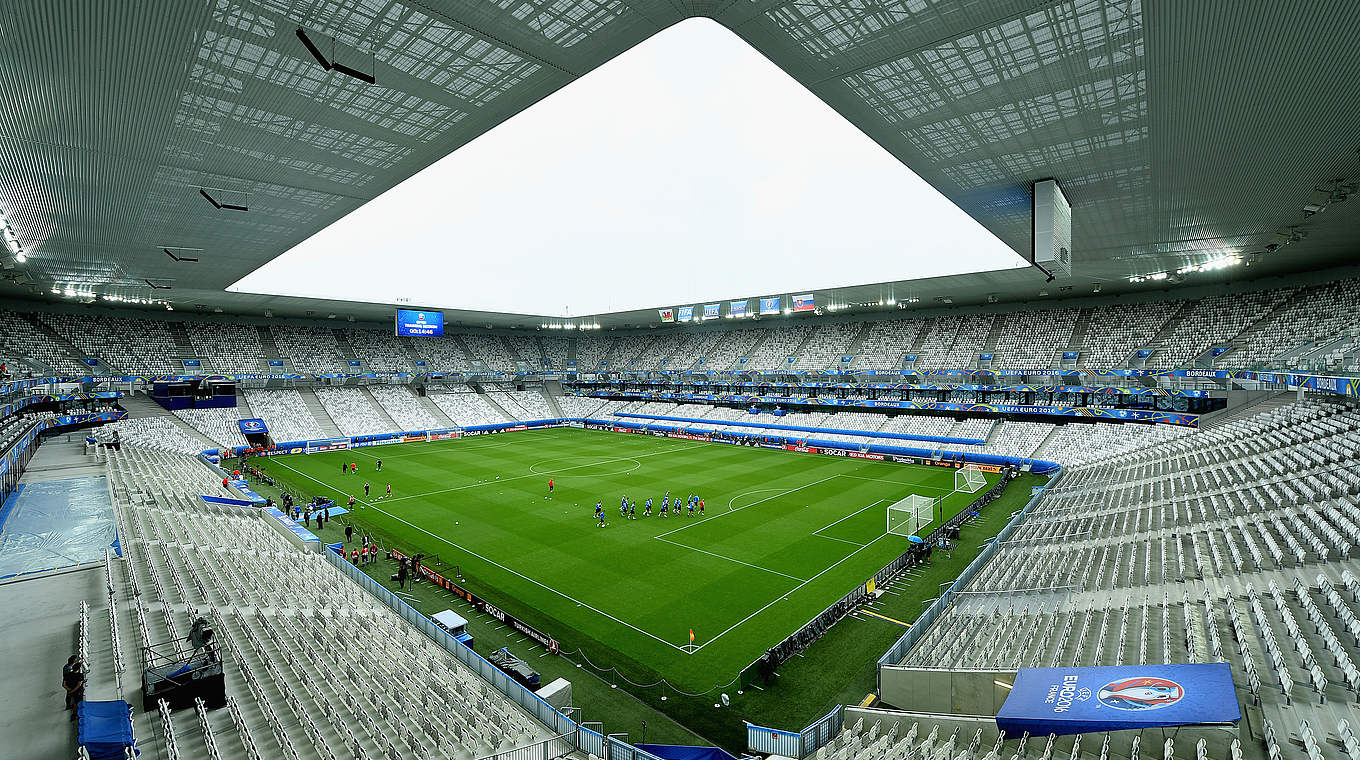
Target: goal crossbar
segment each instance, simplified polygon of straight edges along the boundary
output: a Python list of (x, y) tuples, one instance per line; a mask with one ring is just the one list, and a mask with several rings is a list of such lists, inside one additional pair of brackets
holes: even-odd
[(975, 493), (981, 490), (986, 484), (985, 474), (978, 465), (969, 464), (955, 470), (955, 492)]
[(943, 500), (938, 497), (933, 498), (917, 494), (911, 494), (887, 507), (887, 534), (906, 536), (914, 535), (922, 528), (934, 520), (935, 507)]

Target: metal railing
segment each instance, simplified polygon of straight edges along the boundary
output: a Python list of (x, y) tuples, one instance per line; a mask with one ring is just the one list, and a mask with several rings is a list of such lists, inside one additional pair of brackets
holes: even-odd
[(477, 760), (555, 760), (576, 751), (575, 732), (569, 732), (528, 745), (481, 757)]

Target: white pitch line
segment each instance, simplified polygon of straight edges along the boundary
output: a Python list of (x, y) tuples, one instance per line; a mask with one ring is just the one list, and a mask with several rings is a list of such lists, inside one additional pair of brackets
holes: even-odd
[(817, 533), (814, 533), (810, 535), (820, 538), (839, 542), (861, 547), (865, 546), (865, 544), (831, 536), (822, 535)]
[(869, 543), (855, 550), (802, 583), (798, 586), (786, 592), (720, 633), (716, 636), (695, 648), (695, 652), (716, 641), (726, 634), (760, 614), (778, 602), (797, 592), (802, 588), (857, 554), (865, 548), (891, 534), (884, 533)]
[(757, 493), (785, 490), (780, 488), (764, 488), (762, 489), (756, 489), (738, 494), (729, 500), (729, 511), (733, 511), (732, 504), (741, 497)]
[[(821, 530), (825, 530), (861, 513), (883, 502), (883, 498), (871, 504), (814, 531), (813, 532), (814, 535), (819, 535)], [(820, 536), (824, 538), (833, 538), (828, 536)], [(834, 539), (838, 541), (843, 539)], [(848, 542), (852, 544), (857, 542)], [(862, 546), (864, 544), (858, 544)]]
[(841, 474), (836, 477), (844, 477), (876, 482), (889, 483), (907, 488), (918, 489), (924, 489), (949, 492), (954, 492), (954, 489), (934, 486), (929, 486), (897, 481), (889, 479), (877, 478), (848, 474)]
[[(400, 517), (380, 508), (370, 502), (365, 502), (367, 506), (392, 518), (416, 530), (525, 580), (534, 585), (577, 604), (646, 636), (658, 642), (684, 652), (689, 653), (685, 648), (674, 644), (562, 592), (538, 581), (439, 535), (433, 533)], [(323, 485), (328, 485), (313, 477), (279, 462), (296, 473)]]
[(804, 582), (805, 579), (794, 576), (730, 557), (676, 542), (657, 536), (655, 539), (675, 546), (739, 564), (744, 566), (785, 577), (795, 581)]
[(698, 524), (705, 524), (714, 520), (757, 505), (789, 493), (816, 485), (836, 477), (838, 475), (832, 475), (817, 481), (794, 487), (773, 496), (765, 498), (739, 508), (732, 509), (727, 512), (716, 514), (711, 518), (700, 523), (692, 523), (654, 537), (659, 538), (681, 531)]

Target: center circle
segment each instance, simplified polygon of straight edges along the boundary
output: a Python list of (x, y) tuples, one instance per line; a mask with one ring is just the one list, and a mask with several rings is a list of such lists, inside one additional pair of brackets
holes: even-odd
[(540, 460), (530, 465), (530, 473), (544, 475), (570, 474), (576, 476), (614, 476), (626, 474), (638, 469), (643, 465), (638, 460), (630, 458), (621, 458), (602, 461), (582, 456), (565, 456)]

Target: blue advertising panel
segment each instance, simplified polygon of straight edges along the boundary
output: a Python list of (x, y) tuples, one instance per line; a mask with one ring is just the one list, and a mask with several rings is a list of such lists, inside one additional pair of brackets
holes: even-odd
[(719, 318), (720, 314), (720, 304), (715, 303), (713, 304), (706, 304), (703, 308), (703, 318), (706, 320)]
[(1079, 352), (1073, 351), (1064, 351), (1062, 357), (1064, 359), (1077, 359), (1079, 355)]
[(283, 360), (279, 359), (272, 359), (268, 361), (268, 365), (272, 367), (280, 367), (284, 366)]
[(998, 727), (1009, 735), (1064, 735), (1117, 730), (1236, 722), (1241, 714), (1228, 663), (1190, 664), (1019, 669), (1015, 682), (996, 719)]
[(693, 306), (682, 306), (677, 308), (677, 321), (684, 322), (692, 321), (694, 308)]
[(443, 335), (444, 325), (444, 313), (437, 311), (409, 310), (398, 309), (396, 313), (396, 335), (410, 337), (420, 336), (439, 337)]
[(731, 301), (729, 307), (729, 312), (730, 316), (739, 318), (745, 316), (747, 312), (748, 302), (747, 300), (742, 300), (738, 301)]
[(759, 310), (759, 314), (764, 315), (776, 314), (780, 313), (780, 309), (781, 297), (767, 297), (760, 299)]
[(183, 366), (187, 368), (196, 368), (201, 366), (201, 361), (197, 359), (183, 359)]
[(261, 419), (255, 418), (237, 420), (240, 431), (243, 435), (260, 434), (264, 434), (268, 432), (267, 424)]

